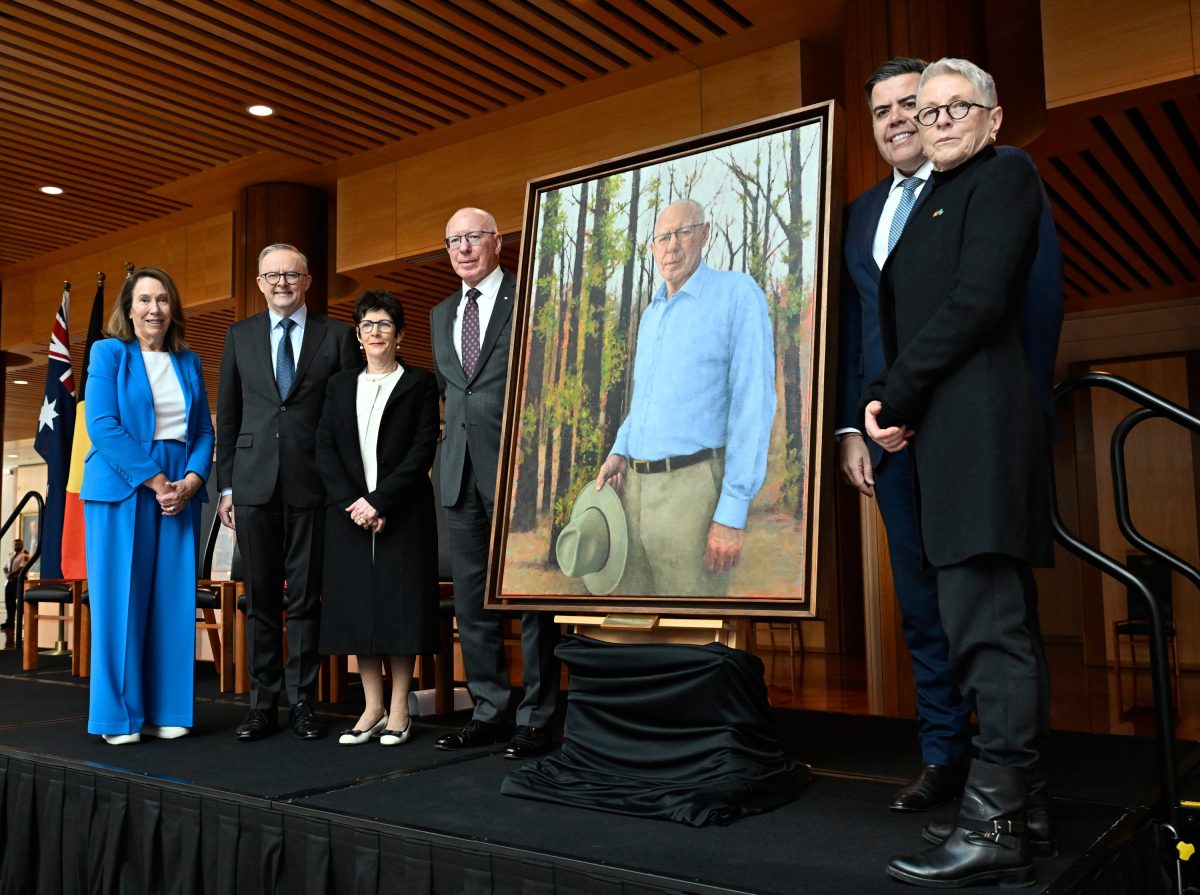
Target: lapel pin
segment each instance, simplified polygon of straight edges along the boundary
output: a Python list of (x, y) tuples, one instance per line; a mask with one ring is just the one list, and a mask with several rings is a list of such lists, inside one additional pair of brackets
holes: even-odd
[(944, 210), (945, 209), (939, 208), (938, 210), (933, 213), (932, 217), (936, 218), (937, 217), (942, 215)]

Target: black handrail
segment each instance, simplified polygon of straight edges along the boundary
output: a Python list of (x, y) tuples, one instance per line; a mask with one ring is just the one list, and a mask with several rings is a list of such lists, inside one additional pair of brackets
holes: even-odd
[(36, 502), (38, 523), (37, 528), (38, 535), (36, 547), (31, 553), (29, 561), (22, 567), (18, 577), (18, 599), (16, 611), (17, 616), (14, 627), (16, 645), (23, 643), (23, 625), (24, 587), (28, 570), (40, 558), (43, 539), (43, 527), (45, 512), (45, 504), (42, 495), (35, 491), (29, 491), (20, 500), (0, 529), (0, 541), (1, 543), (15, 521), (20, 518), (22, 510), (31, 499)]
[[(1159, 762), (1160, 791), (1170, 821), (1178, 808), (1173, 701), (1169, 671), (1167, 665), (1164, 626), (1158, 601), (1147, 585), (1120, 562), (1079, 539), (1067, 529), (1061, 518), (1051, 464), (1052, 521), (1058, 540), (1069, 550), (1125, 585), (1140, 596), (1146, 606)], [(1119, 423), (1112, 435), (1110, 457), (1118, 527), (1129, 542), (1146, 553), (1161, 559), (1200, 587), (1200, 571), (1172, 553), (1146, 539), (1133, 524), (1129, 508), (1124, 444), (1133, 428), (1150, 418), (1167, 419), (1200, 435), (1200, 419), (1185, 409), (1125, 379), (1104, 372), (1090, 372), (1061, 383), (1053, 390), (1055, 405), (1074, 391), (1085, 388), (1106, 388), (1140, 405)]]

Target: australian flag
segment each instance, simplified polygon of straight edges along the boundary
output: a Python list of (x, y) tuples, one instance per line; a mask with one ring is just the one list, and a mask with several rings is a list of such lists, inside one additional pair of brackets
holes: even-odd
[(69, 348), (69, 285), (65, 284), (61, 304), (55, 319), (49, 345), (47, 373), (44, 399), (39, 418), (34, 447), (46, 462), (48, 479), (45, 500), (45, 515), (40, 533), (41, 543), (41, 573), (43, 578), (62, 578), (62, 533), (71, 450), (76, 412), (75, 388)]

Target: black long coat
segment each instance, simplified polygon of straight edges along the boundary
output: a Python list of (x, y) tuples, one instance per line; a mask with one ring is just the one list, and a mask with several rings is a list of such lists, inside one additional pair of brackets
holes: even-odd
[[(316, 459), (326, 491), (324, 584), (319, 649), (325, 654), (371, 656), (388, 654), (415, 655), (437, 648), (438, 601), (437, 540), (433, 490), (429, 475), (437, 444), (439, 424), (436, 378), (428, 371), (406, 366), (387, 401), (380, 422), (377, 446), (377, 487), (368, 493), (356, 418), (358, 370), (341, 372), (328, 379), (325, 405), (316, 436)], [(371, 533), (353, 522), (344, 508), (363, 496), (387, 520), (384, 529), (375, 537), (373, 558)]]
[(907, 224), (882, 273), (880, 301), (882, 336), (888, 368), (869, 388), (863, 401), (882, 400), (881, 426), (907, 424), (917, 432), (910, 443), (916, 468), (923, 544), (927, 558), (935, 566), (948, 566), (985, 553), (1003, 553), (1036, 565), (1052, 565), (1047, 432), (1020, 341), (1020, 304), (1036, 250), (1042, 199), (1036, 171), (1020, 157), (998, 156), (990, 146), (958, 167), (933, 176), (932, 191)]

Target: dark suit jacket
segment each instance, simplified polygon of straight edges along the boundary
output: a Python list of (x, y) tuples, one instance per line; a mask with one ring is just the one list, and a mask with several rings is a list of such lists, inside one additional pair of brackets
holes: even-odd
[(325, 398), (326, 381), (332, 373), (362, 365), (352, 327), (316, 314), (308, 314), (293, 384), (286, 400), (279, 399), (269, 335), (270, 317), (266, 311), (234, 324), (226, 335), (218, 395), (217, 464), (219, 488), (232, 488), (235, 505), (263, 505), (270, 500), (278, 482), (287, 505), (310, 509), (324, 507), (324, 489), (315, 463), (315, 437)]
[[(871, 253), (877, 227), (892, 181), (891, 176), (860, 195), (848, 208), (843, 246), (843, 271), (840, 303), (837, 429), (854, 428), (862, 431), (863, 421), (857, 415), (863, 388), (881, 374), (885, 366), (879, 327), (879, 269)], [(1043, 207), (1038, 226), (1038, 249), (1024, 293), (1021, 314), (1022, 342), (1029, 365), (1048, 422), (1054, 418), (1051, 395), (1057, 347), (1063, 318), (1062, 259), (1050, 204), (1042, 189)], [(998, 155), (1013, 155), (1034, 162), (1023, 150), (1011, 147), (997, 147)], [(926, 184), (911, 215), (915, 217), (929, 196), (930, 184)], [(882, 449), (870, 441), (872, 462), (878, 464)]]
[(505, 271), (488, 327), (482, 341), (479, 359), (473, 376), (468, 380), (453, 345), (453, 323), (462, 294), (461, 289), (433, 308), (430, 315), (431, 334), (438, 386), (445, 403), (445, 437), (439, 452), (439, 495), (443, 506), (454, 506), (458, 500), (465, 460), (468, 454), (480, 488), (485, 494), (494, 495), (495, 491), (508, 365), (512, 312), (516, 286), (515, 275)]
[(1038, 566), (1051, 563), (1048, 454), (1041, 403), (1020, 341), (1021, 298), (1036, 254), (1042, 200), (1036, 171), (1022, 159), (987, 148), (955, 169), (934, 174), (927, 201), (915, 210), (883, 270), (880, 283), (880, 331), (888, 369), (867, 388), (863, 401), (882, 400), (881, 426), (907, 424), (917, 431), (911, 443), (919, 488), (922, 542), (931, 564), (944, 567), (986, 553), (1004, 553)]

